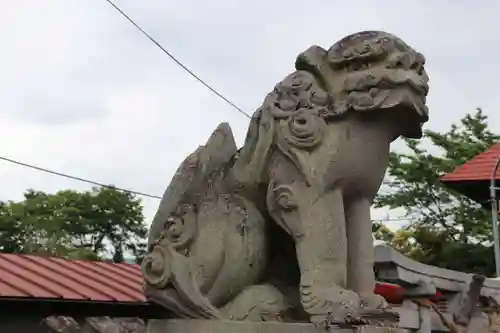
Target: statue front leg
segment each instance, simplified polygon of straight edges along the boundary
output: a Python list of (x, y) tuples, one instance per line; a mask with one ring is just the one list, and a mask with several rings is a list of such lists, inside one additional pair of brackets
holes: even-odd
[(340, 189), (324, 191), (296, 180), (290, 184), (282, 185), (277, 182), (271, 184), (268, 196), (268, 203), (269, 209), (275, 221), (281, 225), (293, 238), (295, 242), (296, 252), (301, 275), (300, 290), (303, 309), (310, 314), (312, 322), (344, 322), (350, 318), (357, 315), (359, 304), (359, 298), (355, 293), (346, 289), (347, 263), (347, 244), (342, 194)]
[(348, 288), (356, 292), (361, 298), (361, 305), (365, 308), (370, 310), (375, 309), (382, 309), (388, 306), (385, 300), (382, 296), (374, 294), (375, 285), (374, 264), (374, 254), (372, 234), (372, 225), (370, 213), (371, 200), (363, 197), (348, 199), (345, 201), (346, 211), (346, 224), (348, 244), (348, 270), (347, 274)]

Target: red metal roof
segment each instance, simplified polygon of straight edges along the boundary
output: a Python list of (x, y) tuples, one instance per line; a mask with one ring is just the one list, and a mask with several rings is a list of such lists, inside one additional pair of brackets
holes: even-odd
[(26, 298), (57, 299), (84, 301), (127, 302), (146, 302), (143, 293), (143, 280), (140, 266), (123, 263), (118, 264), (94, 261), (68, 260), (59, 258), (14, 254), (0, 254), (0, 297)]
[[(477, 155), (462, 165), (458, 167), (453, 171), (441, 177), (440, 180), (444, 182), (471, 181), (483, 181), (491, 179), (492, 172), (496, 162), (500, 155), (500, 143), (492, 146), (485, 152)], [(495, 177), (500, 180), (500, 170)]]
[[(74, 301), (90, 301), (132, 303), (141, 303), (146, 302), (143, 292), (143, 279), (140, 265), (135, 265), (123, 263), (119, 264), (95, 261), (72, 260), (50, 257), (42, 257), (30, 255), (0, 253), (0, 298), (43, 299)], [(401, 297), (402, 287), (390, 283), (377, 282), (375, 292), (394, 302)]]

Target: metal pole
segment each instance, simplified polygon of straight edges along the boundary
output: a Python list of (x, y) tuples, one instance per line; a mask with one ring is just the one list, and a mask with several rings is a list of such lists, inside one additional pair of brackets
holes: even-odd
[(496, 196), (496, 174), (498, 169), (500, 165), (500, 156), (496, 162), (491, 178), (490, 183), (490, 192), (491, 206), (492, 224), (494, 244), (495, 262), (496, 273), (496, 277), (500, 277), (500, 246), (498, 220), (498, 204)]

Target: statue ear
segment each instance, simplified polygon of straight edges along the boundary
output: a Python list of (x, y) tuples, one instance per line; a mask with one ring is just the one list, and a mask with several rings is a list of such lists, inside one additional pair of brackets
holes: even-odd
[(329, 79), (329, 78), (334, 77), (334, 74), (328, 63), (328, 52), (319, 46), (312, 46), (300, 54), (297, 58), (295, 64), (296, 70), (301, 71), (305, 71), (313, 74), (321, 88), (326, 91), (331, 101), (332, 99), (332, 94), (338, 91), (340, 87), (335, 87)]
[(252, 117), (244, 146), (241, 151), (235, 164), (235, 169), (238, 170), (236, 177), (245, 184), (250, 185), (254, 185), (266, 182), (265, 170), (274, 140), (275, 132), (275, 127), (274, 120), (271, 114), (265, 110), (259, 109)]

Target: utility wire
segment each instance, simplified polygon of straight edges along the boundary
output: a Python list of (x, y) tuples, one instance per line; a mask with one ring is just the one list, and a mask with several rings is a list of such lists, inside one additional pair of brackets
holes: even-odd
[[(35, 170), (53, 175), (70, 179), (94, 185), (106, 188), (114, 189), (119, 191), (133, 194), (146, 197), (157, 199), (162, 199), (161, 196), (151, 194), (143, 192), (135, 191), (104, 184), (91, 180), (55, 171), (49, 169), (8, 158), (0, 156), (0, 160)], [(397, 218), (375, 219), (371, 221), (390, 222), (406, 221), (410, 219), (402, 217)]]
[(55, 171), (38, 166), (22, 162), (8, 158), (0, 156), (0, 160), (28, 168), (43, 172), (62, 177), (94, 185), (106, 188), (116, 189), (116, 190), (150, 198), (161, 199), (160, 196), (150, 194), (121, 188), (110, 185), (108, 185), (87, 179)]
[(108, 3), (115, 9), (136, 28), (167, 55), (167, 56), (188, 73), (213, 93), (235, 109), (237, 111), (249, 118), (252, 118), (249, 114), (244, 111), (234, 103), (223, 95), (201, 78), (197, 75), (167, 50), (157, 41), (149, 34), (143, 29), (129, 16), (121, 9), (114, 3), (110, 0), (104, 0)]
[[(197, 75), (174, 56), (150, 35), (143, 29), (122, 10), (110, 0), (105, 0), (135, 27), (161, 50), (172, 60), (178, 65), (213, 93), (235, 109), (237, 111), (249, 118), (252, 117), (244, 111), (234, 103), (223, 95)], [(115, 187), (91, 180), (51, 170), (41, 167), (0, 156), (0, 160), (35, 170), (70, 179), (102, 187), (115, 189), (124, 192), (157, 199), (161, 199), (161, 196)]]
[[(237, 111), (249, 118), (252, 117), (231, 101), (202, 79), (175, 57), (150, 35), (143, 29), (122, 10), (110, 0), (104, 0), (107, 2), (153, 43), (164, 52), (167, 56), (188, 73), (213, 93), (235, 109)], [(156, 199), (161, 199), (161, 196), (125, 189), (83, 178), (56, 171), (8, 158), (0, 156), (0, 160), (35, 170), (62, 177), (102, 187), (114, 189), (119, 191)], [(409, 219), (403, 218), (396, 218), (392, 219), (377, 219), (373, 221), (390, 222), (406, 221)]]
[[(111, 0), (104, 0), (108, 3), (136, 28), (145, 36), (152, 42), (172, 60), (179, 66), (183, 69), (213, 93), (235, 109), (237, 111), (249, 118), (252, 117), (230, 100), (220, 93), (214, 88), (202, 79), (191, 70), (173, 55), (167, 50), (157, 41), (148, 33), (142, 28), (128, 15), (121, 9)], [(387, 221), (391, 222), (404, 221), (409, 220), (404, 218), (398, 218), (394, 219), (384, 219), (379, 221)], [(146, 195), (148, 196), (157, 198), (157, 196)]]
[[(162, 197), (157, 195), (116, 187), (117, 186), (108, 185), (91, 180), (55, 171), (49, 169), (19, 161), (4, 157), (0, 156), (0, 160), (35, 170), (53, 175), (70, 179), (94, 185), (106, 188), (114, 189), (123, 192), (156, 199), (162, 199)], [(377, 219), (372, 219), (372, 222), (381, 222), (385, 223), (390, 222), (399, 222), (411, 220), (411, 219), (401, 217), (397, 218)]]
[[(157, 199), (161, 199), (161, 196), (151, 194), (143, 192), (135, 191), (104, 184), (91, 180), (55, 171), (49, 169), (34, 165), (8, 158), (0, 156), (0, 160), (21, 166), (42, 172), (78, 181), (98, 186), (117, 190), (123, 192), (129, 193), (137, 195)], [(402, 217), (398, 217), (400, 218), (373, 219), (373, 221), (388, 222), (392, 222), (407, 221), (412, 219)]]

